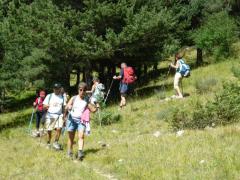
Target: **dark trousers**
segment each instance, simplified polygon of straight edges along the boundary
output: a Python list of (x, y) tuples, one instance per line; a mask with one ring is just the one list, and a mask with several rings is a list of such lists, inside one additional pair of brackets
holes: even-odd
[(39, 129), (40, 125), (40, 123), (42, 119), (44, 112), (42, 111), (37, 111), (36, 114), (36, 128)]

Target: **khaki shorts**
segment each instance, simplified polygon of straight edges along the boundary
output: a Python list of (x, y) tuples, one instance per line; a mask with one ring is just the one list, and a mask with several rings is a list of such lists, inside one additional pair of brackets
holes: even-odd
[(45, 123), (45, 127), (48, 131), (52, 131), (54, 129), (58, 129), (63, 127), (63, 122), (64, 124), (63, 120), (63, 116), (61, 115), (60, 114), (59, 118), (47, 118)]
[(174, 80), (174, 88), (180, 87), (179, 86), (179, 84), (182, 78), (182, 76), (178, 71), (175, 75)]

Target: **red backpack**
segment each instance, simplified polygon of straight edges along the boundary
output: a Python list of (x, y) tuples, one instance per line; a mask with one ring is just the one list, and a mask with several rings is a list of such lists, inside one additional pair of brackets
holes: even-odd
[(131, 84), (135, 82), (136, 78), (134, 70), (132, 67), (127, 67), (123, 69), (124, 73), (123, 81), (122, 82), (127, 84)]

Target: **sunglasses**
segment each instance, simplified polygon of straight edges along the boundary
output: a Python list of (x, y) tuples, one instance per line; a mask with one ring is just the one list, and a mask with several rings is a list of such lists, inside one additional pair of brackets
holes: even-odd
[(79, 91), (87, 91), (85, 89), (79, 88)]

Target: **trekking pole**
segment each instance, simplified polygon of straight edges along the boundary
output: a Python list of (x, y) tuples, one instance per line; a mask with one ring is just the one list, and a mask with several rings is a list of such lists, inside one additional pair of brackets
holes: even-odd
[(28, 130), (29, 135), (31, 132), (31, 128), (34, 114), (35, 109), (33, 108), (30, 120)]
[(109, 95), (111, 88), (113, 84), (114, 79), (112, 79), (110, 86), (105, 99), (104, 100), (104, 104), (105, 104)]
[(171, 66), (169, 65), (168, 71), (166, 77), (167, 78), (171, 70)]

